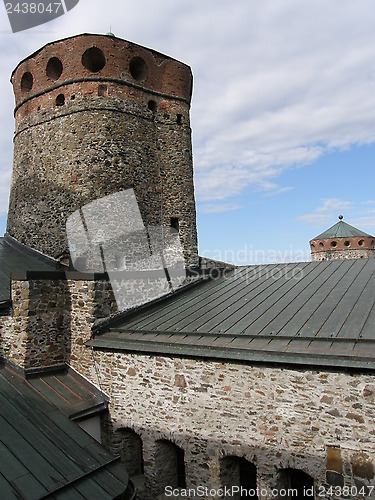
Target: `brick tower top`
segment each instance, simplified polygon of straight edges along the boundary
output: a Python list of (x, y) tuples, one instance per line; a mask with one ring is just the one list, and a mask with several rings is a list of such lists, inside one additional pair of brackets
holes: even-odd
[[(192, 76), (190, 67), (158, 52), (121, 39), (112, 35), (83, 34), (49, 43), (20, 62), (12, 74), (11, 81), (13, 85), (16, 103), (15, 112), (16, 124), (25, 117), (37, 111), (55, 106), (56, 102), (50, 98), (50, 92), (71, 84), (85, 82), (100, 82), (146, 90), (150, 93), (160, 97), (170, 97), (190, 104), (192, 92)], [(90, 86), (86, 91), (90, 94)], [(121, 94), (119, 87), (117, 92)]]
[(310, 246), (313, 261), (333, 260), (371, 258), (375, 257), (375, 237), (368, 234), (350, 225), (343, 221), (343, 216), (339, 215), (339, 222), (334, 225), (310, 241)]

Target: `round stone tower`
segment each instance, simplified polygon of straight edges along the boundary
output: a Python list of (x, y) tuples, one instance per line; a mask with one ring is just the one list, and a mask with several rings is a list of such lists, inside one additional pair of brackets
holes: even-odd
[(371, 258), (375, 258), (375, 237), (368, 234), (350, 225), (343, 221), (343, 216), (339, 215), (339, 222), (334, 225), (330, 228), (310, 241), (312, 261), (336, 260), (341, 259), (350, 259)]
[(14, 160), (7, 229), (7, 233), (22, 243), (57, 259), (66, 258), (68, 251), (65, 226), (68, 216), (93, 200), (130, 188), (134, 189), (144, 224), (178, 228), (187, 265), (194, 266), (198, 261), (190, 120), (189, 116), (192, 91), (192, 74), (189, 66), (157, 52), (109, 35), (83, 34), (48, 44), (21, 62), (11, 76), (16, 101), (15, 114)]

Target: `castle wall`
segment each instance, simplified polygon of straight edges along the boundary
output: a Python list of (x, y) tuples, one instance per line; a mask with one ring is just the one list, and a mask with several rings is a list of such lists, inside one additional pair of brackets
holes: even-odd
[(15, 280), (12, 283), (12, 316), (0, 318), (0, 334), (2, 355), (24, 369), (48, 367), (65, 364), (70, 348), (70, 325), (71, 317), (70, 296), (66, 282), (59, 280), (46, 281), (42, 280), (19, 281)]
[[(81, 372), (81, 363), (85, 364), (87, 370), (90, 370), (90, 378), (97, 384), (96, 374), (92, 362), (90, 350), (83, 347), (85, 342), (90, 339), (92, 326), (96, 323), (108, 318), (119, 312), (111, 284), (107, 279), (82, 279), (82, 275), (74, 273), (58, 273), (62, 276), (54, 279), (38, 279), (26, 278), (12, 280), (11, 292), (12, 302), (12, 312), (10, 316), (0, 317), (0, 330), (1, 354), (23, 368), (40, 368), (60, 365), (66, 363)], [(148, 280), (140, 279), (124, 280), (122, 290), (122, 306), (126, 309), (146, 303), (155, 298), (166, 293), (166, 280), (157, 278)]]
[[(124, 41), (104, 36), (85, 35), (48, 45), (19, 65), (12, 76), (16, 99), (16, 131), (14, 141), (14, 159), (7, 232), (19, 241), (55, 258), (68, 254), (65, 225), (69, 215), (91, 201), (130, 188), (134, 188), (144, 224), (170, 227), (172, 218), (178, 219), (180, 236), (187, 265), (196, 265), (198, 261), (190, 120), (189, 116), (192, 80), (190, 68), (165, 56)], [(83, 63), (86, 50), (100, 50), (104, 58), (104, 67), (97, 71), (88, 70)], [(62, 65), (62, 73), (55, 80), (48, 77), (48, 64), (51, 59), (58, 59)], [(134, 60), (143, 62), (145, 74), (136, 72), (131, 65)], [(31, 89), (25, 88), (23, 81), (26, 74), (32, 75)]]
[[(271, 492), (278, 488), (282, 470), (288, 468), (303, 470), (314, 478), (319, 498), (329, 498), (329, 487), (350, 488), (352, 492), (374, 484), (375, 428), (375, 380), (374, 375), (271, 367), (152, 355), (94, 351), (84, 345), (90, 338), (93, 323), (115, 312), (110, 284), (104, 281), (68, 279), (64, 280), (33, 280), (12, 282), (13, 318), (1, 318), (1, 337), (5, 355), (24, 368), (36, 368), (66, 362), (110, 396), (110, 414), (103, 428), (103, 440), (113, 452), (119, 453), (123, 439), (120, 429), (133, 430), (143, 441), (132, 441), (134, 449), (143, 449), (144, 485), (139, 494), (140, 499), (153, 499), (160, 494), (158, 440), (168, 440), (184, 450), (187, 488), (207, 487), (217, 489), (221, 487), (223, 478), (233, 476), (230, 462), (220, 462), (223, 457), (231, 456), (244, 457), (257, 467), (257, 485), (265, 493), (260, 496), (263, 500), (276, 497)], [(124, 463), (130, 458), (123, 453)], [(353, 495), (349, 498), (365, 498)]]
[[(140, 498), (152, 498), (161, 493), (157, 471), (157, 441), (163, 439), (170, 440), (185, 451), (187, 489), (202, 486), (218, 489), (223, 485), (220, 478), (224, 475), (220, 460), (226, 456), (244, 457), (257, 466), (257, 486), (266, 493), (259, 497), (265, 499), (276, 498), (271, 492), (279, 488), (280, 471), (289, 467), (302, 470), (313, 477), (319, 497), (329, 499), (329, 485), (337, 486), (343, 491), (344, 486), (358, 492), (365, 485), (374, 485), (374, 456), (375, 448), (374, 431), (374, 377), (370, 375), (354, 375), (315, 370), (296, 370), (188, 359), (134, 354), (94, 352), (94, 358), (101, 386), (111, 398), (110, 415), (112, 420), (108, 430), (107, 440), (110, 448), (112, 439), (116, 450), (116, 429), (131, 428), (142, 438), (146, 481), (151, 493), (143, 493)], [(350, 498), (364, 498), (353, 494)], [(90, 369), (84, 372), (90, 377)], [(345, 498), (339, 494), (333, 498)]]

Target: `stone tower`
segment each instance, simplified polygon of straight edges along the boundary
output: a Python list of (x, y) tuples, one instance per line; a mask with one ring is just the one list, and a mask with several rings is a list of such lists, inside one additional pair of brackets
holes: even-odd
[(350, 225), (343, 221), (343, 216), (339, 215), (339, 222), (334, 225), (330, 228), (310, 241), (312, 261), (336, 260), (341, 259), (350, 259), (371, 258), (375, 258), (375, 237), (368, 234)]
[(194, 267), (198, 261), (190, 119), (189, 119), (192, 90), (192, 73), (188, 66), (162, 54), (110, 35), (83, 34), (47, 44), (18, 65), (11, 77), (16, 101), (15, 114), (14, 160), (7, 229), (7, 233), (22, 243), (57, 259), (66, 258), (67, 250), (65, 224), (69, 215), (91, 201), (129, 188), (134, 188), (144, 224), (178, 228), (187, 264)]

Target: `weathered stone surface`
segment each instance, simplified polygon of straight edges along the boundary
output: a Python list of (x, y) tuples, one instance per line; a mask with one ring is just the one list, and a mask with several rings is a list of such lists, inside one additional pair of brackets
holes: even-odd
[[(374, 478), (374, 466), (373, 459), (368, 453), (364, 452), (357, 452), (359, 453), (354, 453), (351, 457), (352, 468), (354, 476), (364, 479), (370, 480)], [(374, 455), (371, 456), (374, 457)]]
[[(47, 45), (31, 58), (24, 60), (15, 70), (12, 79), (16, 100), (16, 131), (14, 141), (14, 162), (7, 228), (7, 232), (19, 241), (57, 259), (68, 253), (64, 226), (69, 215), (91, 201), (122, 190), (134, 188), (144, 224), (171, 227), (171, 218), (178, 219), (179, 231), (187, 265), (196, 265), (198, 261), (190, 121), (189, 117), (192, 80), (190, 67), (155, 52), (119, 39), (96, 35), (83, 35)], [(104, 68), (94, 72), (83, 66), (82, 55), (92, 45), (102, 50), (105, 60)], [(64, 70), (56, 81), (46, 76), (46, 65), (51, 57), (60, 58)], [(145, 74), (140, 78), (129, 68), (134, 56), (142, 60), (145, 66)], [(22, 91), (20, 82), (25, 71), (32, 72), (34, 83), (32, 89), (26, 92)], [(63, 95), (64, 105), (56, 105), (56, 97)]]

